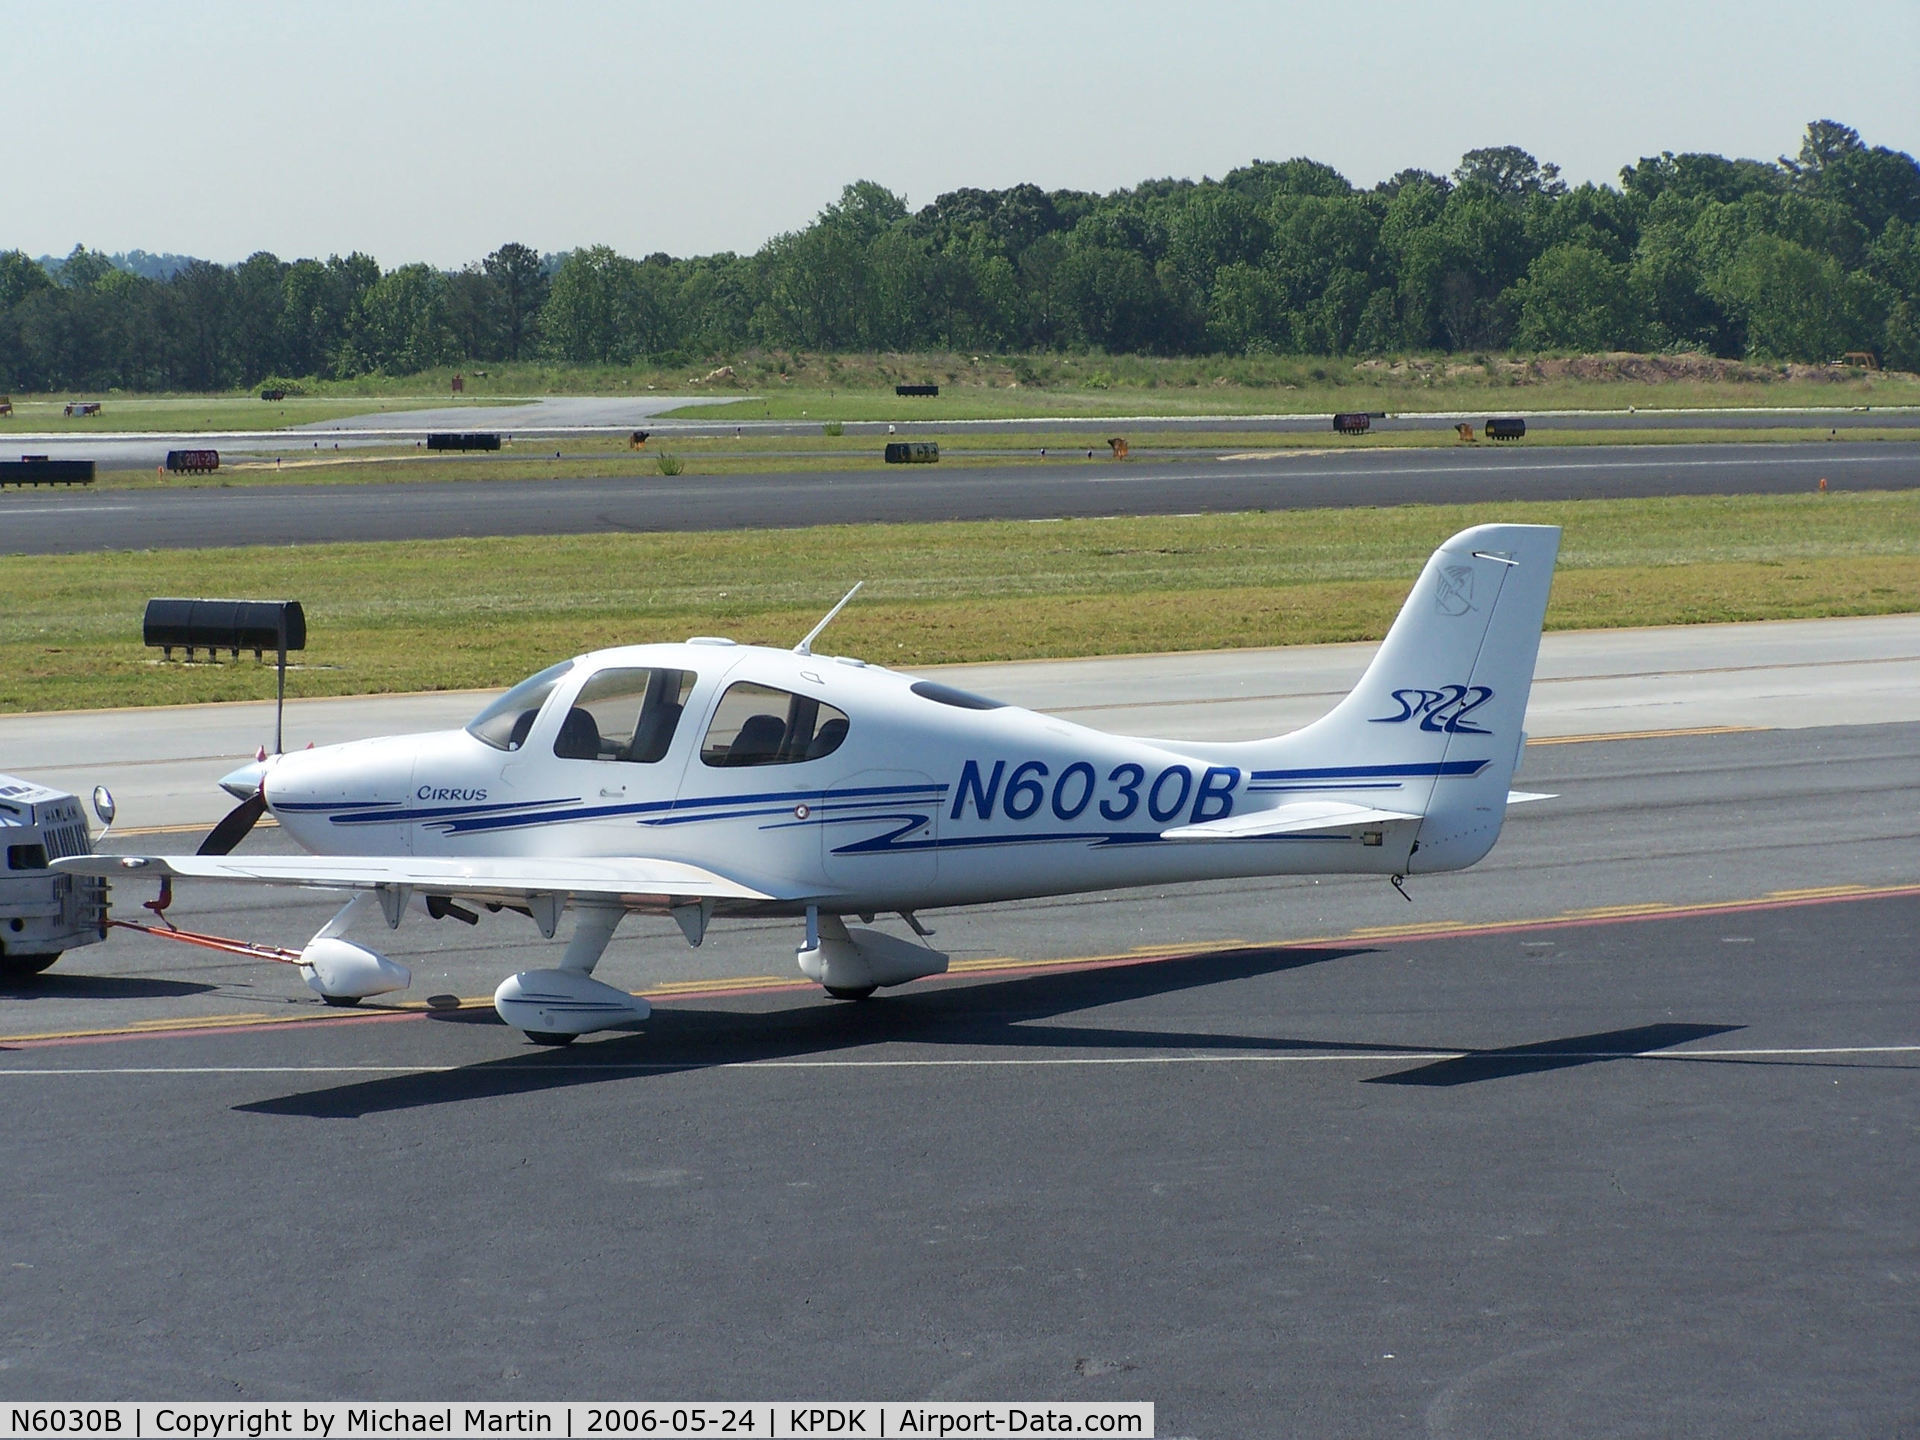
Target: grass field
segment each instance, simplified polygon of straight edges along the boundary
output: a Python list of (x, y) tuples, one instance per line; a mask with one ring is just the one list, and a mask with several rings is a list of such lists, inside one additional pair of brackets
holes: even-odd
[(508, 539), (0, 558), (0, 710), (17, 711), (270, 697), (271, 663), (162, 664), (138, 643), (143, 602), (155, 594), (300, 598), (312, 636), (290, 690), (305, 696), (505, 685), (558, 657), (610, 644), (714, 634), (791, 646), (855, 579), (868, 587), (830, 631), (826, 649), (898, 665), (1369, 639), (1383, 634), (1426, 554), (1463, 525), (1494, 519), (1564, 524), (1567, 537), (1547, 623), (1557, 629), (1920, 611), (1920, 491), (1781, 497), (1716, 497), (1074, 521), (843, 527), (767, 532), (584, 536), (543, 543)]
[[(777, 351), (752, 351), (677, 365), (592, 366), (529, 362), (462, 368), (464, 400), (450, 400), (453, 368), (407, 376), (303, 381), (307, 394), (268, 404), (250, 392), (211, 396), (92, 394), (14, 396), (15, 416), (0, 418), (0, 434), (27, 431), (262, 429), (383, 410), (508, 402), (553, 395), (737, 397), (728, 405), (681, 412), (702, 419), (979, 419), (1051, 416), (1306, 414), (1344, 410), (1487, 413), (1555, 409), (1920, 406), (1920, 376), (1808, 366), (1769, 366), (1699, 357), (1556, 357), (1438, 356), (1362, 361), (1281, 356), (1158, 358), (1137, 356), (913, 354), (818, 355)], [(79, 420), (61, 415), (68, 400), (102, 400), (102, 415)], [(943, 389), (937, 398), (901, 398), (892, 393), (898, 383), (936, 383)]]
[(664, 412), (666, 417), (721, 421), (732, 419), (901, 420), (1008, 419), (1032, 416), (1095, 419), (1140, 416), (1327, 414), (1341, 410), (1460, 414), (1471, 417), (1547, 410), (1701, 409), (1894, 407), (1920, 404), (1920, 385), (1779, 382), (1769, 387), (1681, 383), (1632, 389), (1570, 380), (1525, 387), (1452, 385), (1418, 388), (1380, 384), (1320, 385), (1280, 390), (1231, 385), (1201, 389), (1170, 388), (1086, 390), (1064, 385), (1047, 388), (944, 387), (938, 397), (899, 397), (886, 390), (803, 390), (762, 385), (735, 403)]
[[(1920, 405), (1920, 375), (1727, 362), (1697, 355), (1537, 357), (1441, 355), (1362, 360), (1273, 355), (1176, 357), (1076, 354), (879, 353), (830, 355), (774, 350), (750, 350), (669, 365), (593, 366), (558, 363), (503, 363), (462, 371), (469, 396), (664, 394), (760, 396), (759, 412), (783, 418), (998, 418), (1012, 415), (1245, 414), (1371, 409), (1402, 411), (1574, 408)], [(316, 394), (448, 394), (452, 370), (314, 384)], [(937, 398), (902, 399), (891, 392), (898, 383), (936, 383), (943, 389)]]

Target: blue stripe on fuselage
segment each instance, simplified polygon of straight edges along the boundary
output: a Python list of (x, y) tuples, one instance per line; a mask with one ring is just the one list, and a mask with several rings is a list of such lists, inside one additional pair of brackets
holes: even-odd
[(1335, 782), (1345, 779), (1357, 780), (1392, 777), (1417, 778), (1443, 778), (1473, 776), (1490, 764), (1490, 759), (1310, 768), (1281, 770), (1256, 770), (1248, 777), (1253, 782), (1290, 780)]
[[(949, 788), (944, 783), (909, 786), (883, 786), (763, 792), (734, 796), (679, 797), (674, 799), (582, 807), (579, 797), (557, 797), (532, 801), (373, 811), (361, 807), (382, 802), (336, 802), (334, 807), (352, 812), (330, 816), (331, 824), (360, 825), (416, 822), (439, 827), (446, 834), (465, 834), (631, 816), (645, 824), (678, 824), (782, 812), (795, 803), (813, 803), (828, 808), (850, 808), (863, 803), (893, 803), (912, 798), (938, 799)], [(724, 810), (719, 808), (770, 804), (770, 810)]]

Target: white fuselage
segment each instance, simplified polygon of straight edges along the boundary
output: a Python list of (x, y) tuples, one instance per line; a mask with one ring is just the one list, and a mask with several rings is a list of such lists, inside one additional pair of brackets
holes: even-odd
[[(1199, 746), (1114, 736), (1016, 707), (976, 708), (916, 692), (915, 678), (851, 660), (697, 641), (602, 651), (579, 659), (551, 690), (513, 751), (499, 749), (465, 730), (386, 738), (288, 754), (267, 772), (265, 796), (278, 821), (305, 849), (324, 854), (569, 857), (668, 856), (750, 881), (772, 877), (842, 912), (912, 909), (1101, 888), (1272, 873), (1395, 872), (1406, 869), (1412, 826), (1368, 843), (1360, 834), (1289, 836), (1205, 846), (1162, 841), (1162, 832), (1305, 794), (1370, 802), (1431, 783), (1431, 774), (1382, 777), (1350, 764), (1264, 766), (1275, 742)], [(595, 675), (648, 670), (694, 676), (671, 737), (658, 759), (568, 756), (560, 734)], [(847, 717), (832, 753), (737, 765), (711, 763), (710, 731), (725, 692), (743, 683), (817, 702)]]

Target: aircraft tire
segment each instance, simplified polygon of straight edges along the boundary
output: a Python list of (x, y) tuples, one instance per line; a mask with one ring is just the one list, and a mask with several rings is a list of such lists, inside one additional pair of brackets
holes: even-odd
[(575, 1034), (569, 1033), (530, 1031), (525, 1031), (526, 1039), (537, 1045), (559, 1048), (569, 1045), (579, 1037)]
[(0, 951), (0, 975), (8, 978), (21, 979), (43, 972), (50, 967), (60, 958), (61, 952), (34, 954), (17, 953)]
[(823, 987), (827, 995), (837, 1000), (862, 1001), (869, 999), (874, 995), (878, 987), (870, 985), (858, 987), (843, 987), (827, 986)]
[(359, 1005), (363, 997), (355, 995), (322, 995), (323, 1004), (334, 1007), (350, 1007)]

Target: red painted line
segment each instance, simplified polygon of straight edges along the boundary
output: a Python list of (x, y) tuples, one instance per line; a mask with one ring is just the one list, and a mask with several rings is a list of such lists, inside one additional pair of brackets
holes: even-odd
[(115, 1043), (139, 1040), (228, 1035), (269, 1032), (285, 1029), (302, 1030), (426, 1018), (427, 1011), (376, 1010), (352, 1015), (321, 1015), (202, 1026), (185, 1023), (169, 1028), (155, 1028), (82, 1035), (31, 1037), (16, 1040), (0, 1036), (0, 1052), (19, 1050)]

